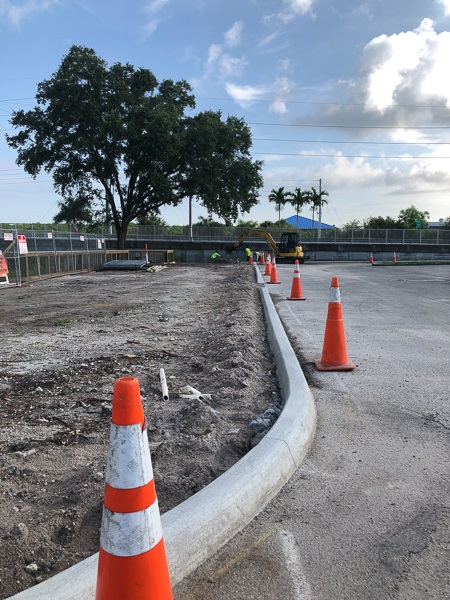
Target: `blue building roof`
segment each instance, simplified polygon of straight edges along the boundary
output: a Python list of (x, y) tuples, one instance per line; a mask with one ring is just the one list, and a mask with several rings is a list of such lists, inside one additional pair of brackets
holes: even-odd
[[(295, 215), (286, 219), (285, 218), (286, 222), (301, 229), (318, 229), (318, 221), (307, 218), (300, 215), (299, 214), (297, 223), (297, 216)], [(335, 227), (331, 225), (321, 222), (321, 229), (335, 229)]]

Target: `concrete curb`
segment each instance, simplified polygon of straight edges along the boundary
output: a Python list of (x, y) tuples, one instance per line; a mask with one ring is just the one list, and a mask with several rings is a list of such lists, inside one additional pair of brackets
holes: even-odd
[[(261, 285), (260, 291), (266, 317), (269, 343), (277, 365), (279, 380), (285, 403), (283, 410), (275, 424), (259, 444), (226, 472), (202, 490), (162, 516), (162, 523), (172, 585), (179, 583), (209, 557), (216, 552), (253, 519), (282, 488), (292, 475), (306, 454), (314, 438), (316, 417), (314, 401), (302, 371), (265, 285)], [(94, 600), (95, 594), (98, 553), (43, 582), (13, 596), (8, 600), (46, 600), (53, 598), (60, 600)], [(259, 269), (255, 264), (255, 271), (258, 284), (265, 284)]]

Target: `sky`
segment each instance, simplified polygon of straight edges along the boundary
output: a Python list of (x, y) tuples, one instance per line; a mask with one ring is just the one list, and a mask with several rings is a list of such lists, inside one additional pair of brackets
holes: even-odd
[[(8, 120), (16, 109), (32, 110), (38, 83), (53, 75), (73, 44), (89, 47), (110, 65), (119, 62), (151, 70), (158, 79), (188, 80), (196, 99), (196, 111), (221, 109), (223, 116), (234, 115), (244, 119), (252, 129), (252, 157), (263, 161), (264, 186), (260, 191), (259, 204), (240, 218), (253, 221), (278, 220), (278, 210), (267, 200), (272, 189), (319, 188), (330, 193), (322, 215), (323, 222), (339, 227), (349, 222), (377, 216), (397, 218), (401, 210), (412, 205), (430, 213), (430, 222), (450, 217), (450, 0), (112, 0), (0, 0), (0, 223), (51, 222), (58, 209), (59, 196), (53, 190), (51, 174), (43, 173), (34, 180), (15, 164), (16, 151), (8, 147), (4, 133), (15, 133)], [(169, 224), (187, 224), (190, 219), (186, 200), (177, 207), (163, 208), (160, 216)], [(205, 209), (195, 203), (192, 218), (207, 217)], [(280, 213), (283, 219), (296, 213), (288, 204)], [(305, 207), (301, 213), (311, 219), (310, 209)]]

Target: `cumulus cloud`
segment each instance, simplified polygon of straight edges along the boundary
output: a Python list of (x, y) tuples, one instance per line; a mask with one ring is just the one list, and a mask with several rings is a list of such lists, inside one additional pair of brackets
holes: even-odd
[(450, 0), (437, 0), (437, 3), (443, 7), (445, 15), (450, 15)]
[(33, 14), (45, 11), (50, 11), (55, 6), (60, 4), (61, 0), (27, 0), (20, 5), (10, 0), (0, 0), (0, 15), (6, 16), (7, 20), (17, 27), (19, 27), (22, 21)]
[[(412, 136), (406, 132), (415, 127), (435, 126), (448, 124), (450, 119), (450, 80), (448, 76), (448, 56), (450, 56), (450, 32), (437, 33), (433, 21), (425, 18), (415, 30), (391, 35), (381, 35), (373, 39), (365, 46), (361, 57), (357, 76), (353, 81), (347, 82), (340, 81), (338, 85), (341, 91), (345, 89), (349, 96), (349, 106), (335, 105), (329, 106), (316, 115), (311, 115), (309, 120), (339, 126), (352, 125), (357, 136), (357, 126), (372, 127), (392, 127), (392, 129), (383, 131), (383, 135), (398, 136), (401, 129), (405, 128), (404, 135)], [(430, 130), (425, 134), (429, 137), (434, 132)], [(419, 138), (421, 134), (416, 131), (415, 135)], [(368, 131), (364, 130), (363, 135), (367, 136)], [(442, 137), (444, 132), (437, 130)]]

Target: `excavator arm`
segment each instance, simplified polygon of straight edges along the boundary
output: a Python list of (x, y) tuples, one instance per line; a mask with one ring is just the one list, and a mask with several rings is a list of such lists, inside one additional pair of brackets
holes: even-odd
[(278, 246), (273, 238), (270, 233), (262, 229), (256, 228), (246, 228), (241, 234), (237, 240), (230, 249), (234, 250), (240, 247), (247, 237), (251, 235), (258, 235), (264, 238), (268, 243), (274, 253), (279, 254), (279, 250)]
[(266, 240), (271, 250), (278, 259), (286, 260), (290, 262), (294, 260), (299, 260), (300, 263), (303, 263), (305, 259), (302, 246), (298, 242), (298, 234), (294, 232), (286, 232), (281, 235), (281, 242), (278, 244), (269, 232), (263, 229), (257, 228), (246, 228), (241, 234), (234, 244), (227, 248), (227, 253), (230, 253), (239, 248), (246, 239), (250, 236), (258, 235)]

